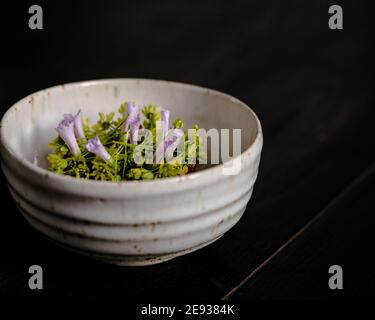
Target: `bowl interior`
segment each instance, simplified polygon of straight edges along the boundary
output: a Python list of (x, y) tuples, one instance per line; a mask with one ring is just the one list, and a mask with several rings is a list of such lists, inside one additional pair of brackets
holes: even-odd
[(106, 113), (117, 110), (123, 101), (133, 101), (141, 105), (152, 103), (171, 110), (171, 119), (182, 118), (186, 121), (186, 128), (196, 124), (207, 130), (212, 128), (221, 129), (241, 129), (241, 151), (245, 151), (255, 140), (258, 128), (257, 121), (253, 113), (242, 102), (227, 95), (211, 90), (194, 86), (164, 81), (128, 79), (115, 79), (83, 82), (57, 86), (52, 88), (40, 91), (29, 96), (16, 103), (4, 116), (2, 122), (2, 139), (12, 151), (17, 156), (31, 162), (37, 157), (39, 167), (48, 168), (47, 154), (51, 152), (47, 145), (57, 134), (54, 128), (61, 119), (64, 113), (76, 113), (79, 109), (93, 122), (97, 120), (99, 111)]

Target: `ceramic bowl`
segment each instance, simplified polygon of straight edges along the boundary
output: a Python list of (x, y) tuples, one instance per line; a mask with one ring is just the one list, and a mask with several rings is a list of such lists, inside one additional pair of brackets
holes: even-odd
[[(263, 138), (260, 122), (252, 110), (242, 102), (226, 94), (196, 86), (165, 81), (138, 79), (113, 79), (74, 83), (57, 86), (34, 93), (16, 103), (6, 112), (1, 123), (1, 164), (11, 193), (21, 213), (32, 226), (53, 241), (72, 250), (106, 262), (122, 265), (146, 265), (161, 262), (194, 251), (215, 241), (239, 221), (251, 196), (258, 171)], [(225, 163), (183, 176), (149, 181), (104, 182), (80, 179), (59, 175), (49, 171), (46, 157), (50, 150), (47, 145), (56, 135), (55, 128), (64, 113), (75, 112), (79, 109), (93, 121), (97, 120), (97, 113), (115, 111), (123, 101), (134, 101), (140, 104), (154, 103), (170, 109), (174, 119), (178, 117), (186, 120), (188, 126), (198, 123), (201, 128), (232, 129), (241, 129), (241, 155)], [(237, 175), (223, 174), (223, 168), (234, 161), (240, 161), (241, 169)], [(37, 156), (38, 164), (34, 163)]]

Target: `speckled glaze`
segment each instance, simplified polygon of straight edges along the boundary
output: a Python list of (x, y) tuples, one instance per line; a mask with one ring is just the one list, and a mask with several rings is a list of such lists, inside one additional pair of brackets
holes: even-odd
[[(203, 247), (219, 238), (239, 221), (251, 196), (257, 175), (263, 141), (261, 127), (256, 115), (242, 102), (228, 95), (215, 91), (191, 85), (162, 81), (138, 79), (115, 79), (83, 82), (61, 85), (34, 93), (18, 102), (7, 111), (1, 122), (1, 163), (11, 193), (20, 211), (31, 225), (53, 241), (72, 250), (106, 262), (122, 265), (146, 265), (161, 262)], [(173, 118), (181, 117), (187, 121), (187, 127), (196, 123), (203, 128), (238, 128), (242, 129), (241, 156), (241, 172), (236, 175), (223, 175), (223, 165), (219, 165), (184, 176), (150, 181), (129, 181), (120, 183), (91, 181), (58, 175), (47, 170), (46, 156), (50, 151), (46, 145), (56, 134), (54, 128), (64, 113), (75, 112), (79, 109), (93, 121), (97, 119), (97, 111), (109, 112), (115, 110), (125, 100), (131, 100), (141, 104), (154, 103), (171, 109)], [(36, 155), (38, 160), (38, 165), (33, 164)]]

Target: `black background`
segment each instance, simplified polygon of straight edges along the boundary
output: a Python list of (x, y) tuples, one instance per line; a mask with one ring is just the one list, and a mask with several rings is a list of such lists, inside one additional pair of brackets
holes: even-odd
[[(264, 130), (265, 142), (259, 175), (254, 194), (242, 219), (230, 232), (212, 245), (197, 252), (160, 265), (141, 268), (124, 268), (98, 263), (62, 250), (41, 238), (21, 217), (7, 190), (5, 179), (1, 173), (0, 230), (0, 297), (14, 299), (156, 299), (265, 299), (374, 298), (375, 273), (374, 248), (375, 209), (374, 94), (373, 34), (375, 10), (370, 1), (300, 1), (220, 1), (18, 1), (13, 4), (2, 4), (0, 22), (0, 98), (1, 114), (19, 99), (39, 89), (62, 83), (100, 78), (131, 77), (162, 79), (191, 83), (227, 92), (249, 104), (259, 116)], [(342, 265), (344, 272), (344, 290), (331, 291), (328, 287), (328, 267), (334, 264)], [(44, 272), (44, 289), (32, 291), (28, 288), (28, 267), (33, 264), (42, 265)], [(344, 30), (329, 30), (328, 25), (328, 7), (334, 4), (342, 5), (344, 12)], [(28, 7), (33, 4), (41, 4), (44, 14), (44, 30), (28, 29)]]

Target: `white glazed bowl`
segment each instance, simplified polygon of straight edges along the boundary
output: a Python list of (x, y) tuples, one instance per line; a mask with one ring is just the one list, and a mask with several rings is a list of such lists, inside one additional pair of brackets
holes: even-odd
[[(242, 102), (223, 93), (191, 85), (162, 81), (138, 79), (113, 79), (66, 84), (43, 90), (30, 95), (13, 105), (5, 114), (1, 123), (1, 163), (10, 191), (22, 213), (29, 223), (46, 236), (63, 246), (106, 262), (124, 265), (145, 265), (161, 262), (198, 249), (216, 240), (232, 227), (241, 217), (251, 196), (258, 171), (263, 138), (260, 124), (255, 114)], [(79, 109), (93, 121), (97, 120), (97, 113), (115, 111), (122, 102), (131, 100), (140, 104), (153, 103), (171, 109), (172, 118), (184, 118), (189, 126), (197, 123), (201, 127), (207, 129), (213, 128), (242, 129), (241, 154), (241, 172), (236, 175), (223, 175), (223, 164), (184, 176), (150, 181), (103, 182), (80, 179), (58, 175), (47, 170), (46, 156), (50, 151), (46, 144), (57, 135), (54, 129), (64, 113), (75, 112)], [(38, 156), (39, 166), (32, 163), (36, 152)]]

